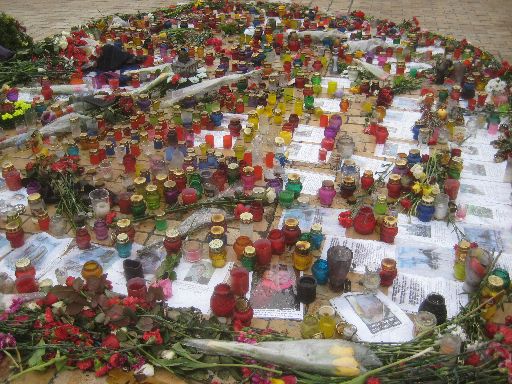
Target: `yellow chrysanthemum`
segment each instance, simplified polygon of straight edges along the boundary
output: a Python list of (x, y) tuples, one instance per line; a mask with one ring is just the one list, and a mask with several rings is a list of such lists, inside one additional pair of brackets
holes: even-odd
[(432, 186), (428, 185), (423, 185), (422, 190), (423, 195), (425, 196), (429, 196), (431, 195), (433, 190)]
[(420, 183), (419, 182), (415, 182), (412, 187), (412, 191), (416, 194), (418, 194), (422, 191), (422, 187)]

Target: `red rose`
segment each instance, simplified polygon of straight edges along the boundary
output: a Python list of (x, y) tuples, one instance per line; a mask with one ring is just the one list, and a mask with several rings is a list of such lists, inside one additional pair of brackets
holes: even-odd
[(73, 284), (75, 277), (69, 276), (66, 279), (66, 286), (71, 287), (73, 286)]
[(381, 380), (379, 378), (375, 377), (371, 377), (366, 380), (366, 384), (381, 384)]
[(115, 211), (112, 211), (106, 214), (105, 220), (108, 225), (112, 224), (117, 214)]
[(352, 221), (351, 215), (351, 211), (344, 211), (339, 214), (338, 219), (339, 223), (343, 228), (347, 228), (351, 227), (353, 222)]
[(407, 209), (407, 210), (411, 208), (412, 204), (412, 201), (409, 199), (408, 199), (405, 198), (400, 200), (400, 204), (401, 204), (403, 208)]
[(54, 322), (54, 319), (53, 314), (51, 310), (51, 308), (47, 307), (45, 310), (45, 322), (48, 323)]
[(489, 321), (485, 325), (485, 333), (487, 337), (491, 339), (495, 337), (494, 336), (498, 331), (499, 328), (497, 324)]
[(499, 331), (498, 331), (503, 337), (502, 342), (507, 345), (512, 345), (512, 329), (511, 329), (503, 325), (499, 327)]
[(76, 363), (76, 367), (83, 371), (89, 370), (93, 365), (93, 360), (91, 359), (87, 359), (85, 360), (77, 361)]
[(477, 367), (479, 364), (481, 359), (479, 354), (475, 352), (474, 352), (470, 354), (465, 361), (466, 366), (467, 365), (471, 365), (475, 367)]
[(505, 318), (505, 324), (508, 326), (512, 326), (512, 315), (507, 315)]
[(120, 344), (118, 339), (117, 338), (114, 334), (108, 334), (103, 340), (101, 346), (105, 348), (112, 349), (118, 349), (120, 348)]
[(424, 163), (428, 162), (429, 159), (429, 155), (427, 154), (423, 154), (421, 158), (421, 161)]
[(113, 367), (117, 368), (121, 366), (124, 362), (125, 359), (124, 358), (120, 353), (115, 353), (109, 357), (109, 364)]
[(101, 366), (95, 370), (95, 375), (96, 377), (100, 377), (104, 376), (110, 371), (111, 367), (107, 364), (102, 366)]
[(82, 310), (81, 315), (86, 318), (90, 319), (95, 317), (96, 315), (96, 313), (91, 309), (85, 309), (87, 310)]
[(143, 340), (147, 342), (148, 344), (152, 344), (161, 345), (163, 342), (162, 335), (161, 337), (160, 332), (158, 329), (154, 331), (148, 331), (143, 334)]
[(295, 384), (297, 383), (297, 379), (296, 377), (291, 375), (286, 375), (288, 376), (282, 376), (280, 379), (284, 381), (285, 384)]

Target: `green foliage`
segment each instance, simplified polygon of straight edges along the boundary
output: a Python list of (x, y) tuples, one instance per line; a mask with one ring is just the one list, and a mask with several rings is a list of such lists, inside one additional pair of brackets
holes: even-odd
[(393, 80), (393, 85), (392, 87), (394, 94), (401, 94), (415, 90), (420, 89), (422, 84), (422, 78), (414, 78), (410, 76), (396, 76)]
[(25, 33), (25, 29), (17, 20), (10, 16), (2, 12), (0, 15), (0, 45), (13, 51), (17, 51), (19, 49), (28, 47), (32, 45), (33, 41), (31, 37)]

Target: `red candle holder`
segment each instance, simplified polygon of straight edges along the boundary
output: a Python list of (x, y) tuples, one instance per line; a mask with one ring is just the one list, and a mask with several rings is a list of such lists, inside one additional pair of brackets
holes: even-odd
[(280, 255), (284, 253), (285, 249), (285, 239), (283, 231), (278, 229), (274, 229), (269, 232), (267, 238), (270, 240), (272, 253), (275, 254)]
[(127, 284), (128, 296), (144, 299), (146, 298), (147, 289), (145, 280), (139, 277), (135, 277), (128, 280)]
[(193, 204), (197, 202), (197, 193), (196, 189), (192, 188), (186, 188), (182, 190), (181, 194), (183, 205), (188, 205)]
[(320, 127), (322, 127), (324, 128), (328, 126), (329, 116), (324, 114), (320, 116)]
[(256, 253), (257, 263), (260, 265), (269, 265), (272, 259), (272, 244), (270, 240), (266, 239), (259, 239), (254, 242), (254, 248), (256, 249)]
[(321, 147), (328, 151), (332, 151), (334, 147), (334, 139), (332, 138), (323, 138), (321, 142)]
[(243, 267), (236, 267), (231, 270), (230, 274), (231, 278), (231, 289), (234, 294), (238, 296), (244, 296), (249, 290), (249, 274), (247, 270)]
[(212, 134), (208, 134), (206, 135), (205, 136), (205, 143), (211, 148), (215, 148), (214, 137)]
[(210, 306), (213, 314), (218, 317), (230, 317), (233, 313), (235, 305), (235, 298), (230, 286), (227, 284), (219, 284), (214, 288), (214, 292), (210, 300)]
[(34, 277), (26, 275), (23, 275), (15, 280), (15, 286), (18, 293), (27, 293), (36, 292), (39, 290), (37, 282)]
[(226, 149), (231, 149), (232, 147), (232, 136), (230, 135), (224, 135), (223, 138), (223, 148)]
[(267, 168), (273, 168), (274, 157), (274, 153), (272, 152), (267, 152), (265, 156), (265, 164)]

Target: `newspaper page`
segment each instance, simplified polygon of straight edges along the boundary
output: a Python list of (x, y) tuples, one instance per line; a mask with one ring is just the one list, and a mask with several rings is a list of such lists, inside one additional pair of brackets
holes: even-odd
[(295, 130), (293, 134), (293, 142), (306, 142), (320, 144), (324, 136), (324, 129), (320, 127), (316, 126), (309, 125), (303, 124), (299, 124)]
[(285, 170), (286, 174), (297, 173), (300, 177), (303, 188), (301, 192), (303, 194), (313, 195), (317, 195), (318, 191), (322, 186), (322, 182), (325, 180), (335, 181), (335, 176), (324, 173), (301, 170), (297, 169), (287, 168)]
[(345, 236), (345, 229), (338, 223), (338, 216), (342, 210), (340, 209), (316, 207), (307, 207), (303, 208), (293, 208), (284, 210), (279, 223), (279, 229), (284, 225), (284, 221), (288, 218), (295, 218), (299, 220), (299, 226), (303, 232), (308, 232), (313, 224), (318, 223), (322, 225), (322, 231), (324, 235), (341, 236)]
[(330, 302), (340, 316), (350, 323), (357, 327), (356, 337), (361, 341), (366, 342), (405, 342), (413, 339), (413, 323), (409, 318), (400, 308), (381, 292), (377, 291), (376, 293), (345, 293), (330, 300)]
[[(318, 156), (321, 145), (313, 143), (300, 143), (292, 141), (290, 145), (287, 148), (288, 158), (290, 161), (294, 161), (310, 163), (318, 163)], [(326, 162), (328, 162), (330, 158), (332, 151), (327, 152)]]

